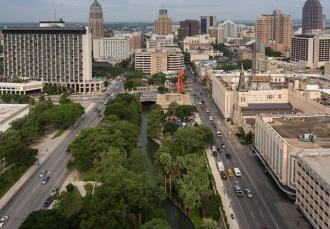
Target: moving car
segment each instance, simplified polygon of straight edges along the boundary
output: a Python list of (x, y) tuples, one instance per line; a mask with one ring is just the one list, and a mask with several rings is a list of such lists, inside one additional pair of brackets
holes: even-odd
[(250, 189), (247, 188), (245, 189), (246, 195), (248, 198), (252, 198), (253, 196), (253, 195)]
[(211, 115), (209, 118), (210, 121), (213, 121), (213, 117)]
[(224, 165), (222, 161), (218, 161), (220, 162), (217, 162), (217, 167), (219, 171), (220, 172), (224, 172), (225, 170)]
[(211, 111), (208, 109), (206, 109), (205, 112), (208, 113)]
[(222, 137), (222, 133), (219, 131), (216, 132), (217, 137)]
[(222, 146), (222, 148), (226, 148), (226, 145), (224, 143), (220, 146)]
[(42, 178), (47, 175), (48, 171), (47, 170), (43, 170), (43, 172), (42, 170), (39, 176), (41, 178)]
[(236, 177), (241, 177), (241, 173), (239, 169), (237, 168), (232, 169), (234, 170), (234, 173)]
[(43, 178), (42, 183), (43, 185), (47, 184), (50, 178), (49, 176), (45, 175)]
[(239, 185), (235, 185), (234, 188), (235, 192), (238, 197), (243, 197), (243, 193)]
[(232, 159), (231, 158), (231, 155), (228, 153), (225, 154), (225, 155), (228, 160)]
[(56, 187), (55, 187), (51, 190), (51, 194), (49, 195), (53, 196), (56, 196), (58, 193), (59, 189)]
[(213, 151), (211, 152), (216, 152), (217, 150), (216, 146), (212, 145), (211, 150)]
[(3, 216), (0, 220), (0, 228), (1, 228), (5, 225), (8, 220), (9, 217), (7, 216)]
[(233, 171), (231, 169), (227, 169), (226, 171), (228, 176), (230, 177), (234, 176)]

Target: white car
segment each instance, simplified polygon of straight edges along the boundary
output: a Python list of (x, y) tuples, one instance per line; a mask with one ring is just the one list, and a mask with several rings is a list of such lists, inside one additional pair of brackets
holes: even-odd
[(248, 198), (252, 198), (253, 196), (253, 195), (250, 189), (247, 188), (245, 189), (246, 195)]
[(48, 171), (47, 170), (43, 170), (43, 172), (42, 170), (39, 176), (41, 177), (39, 178), (42, 178), (47, 175)]
[(211, 111), (208, 109), (205, 110), (207, 114), (208, 113)]
[(216, 134), (218, 137), (222, 137), (222, 133), (219, 131), (217, 131)]
[(1, 228), (5, 225), (8, 220), (9, 217), (7, 216), (3, 216), (0, 220), (0, 228)]

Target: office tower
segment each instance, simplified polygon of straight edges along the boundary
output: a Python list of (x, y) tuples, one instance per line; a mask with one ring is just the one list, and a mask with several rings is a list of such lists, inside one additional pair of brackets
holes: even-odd
[(102, 8), (98, 1), (96, 0), (95, 0), (91, 6), (90, 5), (89, 20), (89, 25), (92, 31), (93, 38), (99, 38), (104, 36), (104, 22)]
[(221, 25), (221, 26), (223, 29), (224, 33), (224, 37), (236, 38), (237, 36), (237, 25), (233, 22), (229, 20), (224, 21)]
[(330, 61), (330, 34), (322, 33), (316, 34), (306, 34), (294, 36), (292, 39), (291, 58), (293, 61), (306, 63), (306, 67), (313, 68), (319, 68), (323, 66)]
[(322, 8), (321, 3), (317, 0), (306, 0), (306, 1), (303, 7), (302, 14), (302, 32), (303, 34), (312, 32), (312, 30), (318, 29), (322, 29), (323, 25), (323, 19)]
[(179, 40), (183, 40), (186, 36), (193, 36), (199, 34), (199, 21), (195, 20), (187, 20), (183, 21), (180, 21), (180, 27), (178, 31), (178, 36)]
[(64, 86), (74, 92), (96, 92), (96, 87), (100, 86), (98, 83), (92, 82), (92, 35), (89, 27), (64, 27), (62, 22), (48, 22), (41, 22), (39, 27), (8, 27), (3, 29), (4, 39), (4, 76), (7, 81), (18, 79), (23, 80), (41, 81), (46, 84), (54, 84)]
[(159, 10), (159, 16), (154, 22), (154, 33), (160, 35), (167, 35), (172, 33), (172, 19), (168, 16), (167, 11), (166, 9), (163, 9)]
[(200, 26), (201, 30), (201, 34), (205, 34), (208, 33), (209, 26), (210, 27), (215, 27), (216, 25), (216, 16), (201, 16), (201, 21)]
[(215, 43), (224, 43), (224, 33), (223, 28), (219, 25), (214, 27), (209, 27), (208, 32), (208, 34), (212, 37), (216, 39)]
[(293, 31), (292, 27), (292, 23), (291, 16), (283, 14), (280, 10), (274, 10), (272, 15), (267, 15), (257, 16), (256, 25), (256, 39), (257, 43), (262, 43), (274, 49), (283, 53), (287, 53), (291, 46), (292, 32)]

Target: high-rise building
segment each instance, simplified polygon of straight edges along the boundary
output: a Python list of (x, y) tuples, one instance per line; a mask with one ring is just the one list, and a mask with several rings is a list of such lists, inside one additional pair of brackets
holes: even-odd
[(221, 25), (222, 29), (223, 27), (224, 37), (236, 38), (237, 36), (237, 25), (233, 22), (229, 20), (224, 21)]
[(195, 20), (187, 20), (183, 21), (180, 21), (180, 27), (178, 31), (178, 34), (179, 40), (183, 40), (186, 36), (193, 36), (199, 34), (199, 21)]
[(205, 34), (208, 33), (209, 26), (210, 27), (215, 27), (216, 25), (216, 16), (201, 16), (201, 20), (200, 24), (201, 34)]
[(159, 10), (159, 16), (154, 22), (154, 33), (160, 35), (167, 35), (172, 33), (172, 19), (168, 16), (167, 11), (166, 9), (163, 9)]
[(104, 36), (104, 22), (102, 8), (98, 1), (96, 0), (94, 0), (94, 1), (90, 7), (89, 18), (89, 25), (92, 31), (93, 38), (100, 38)]
[(224, 33), (223, 28), (219, 25), (214, 27), (209, 27), (208, 32), (208, 34), (212, 37), (216, 39), (215, 42), (218, 43), (224, 43)]
[(306, 1), (303, 7), (302, 14), (302, 32), (303, 34), (312, 32), (312, 30), (322, 30), (323, 28), (323, 22), (324, 18), (322, 12), (322, 6), (319, 0), (306, 0)]
[(272, 15), (267, 15), (257, 16), (256, 23), (256, 39), (257, 43), (267, 44), (267, 46), (271, 45), (272, 48), (283, 53), (283, 54), (287, 54), (291, 46), (291, 42), (293, 30), (291, 16), (283, 14), (280, 10), (274, 10)]
[(108, 61), (112, 63), (116, 63), (123, 60), (127, 59), (133, 54), (135, 49), (141, 48), (141, 33), (136, 32), (134, 33), (118, 33), (111, 37), (106, 37), (97, 39), (93, 39), (93, 58), (97, 61)]
[(89, 27), (65, 27), (63, 21), (55, 22), (41, 22), (39, 27), (8, 27), (2, 30), (4, 37), (4, 78), (8, 81), (17, 79), (31, 81), (41, 81), (46, 84), (52, 84), (65, 86), (70, 90), (74, 92), (88, 93), (101, 92), (103, 82), (96, 82), (92, 80), (92, 35)]
[(326, 63), (330, 61), (330, 34), (325, 33), (321, 33), (317, 34), (311, 34), (297, 35), (292, 38), (291, 57), (292, 60), (298, 62), (303, 62), (307, 65), (305, 66), (313, 69), (318, 68), (325, 66)]
[(155, 49), (140, 49), (136, 50), (135, 55), (135, 69), (140, 70), (144, 73), (148, 75), (152, 75), (159, 72), (173, 71), (175, 72), (182, 69), (184, 58), (180, 48), (162, 48), (161, 50)]

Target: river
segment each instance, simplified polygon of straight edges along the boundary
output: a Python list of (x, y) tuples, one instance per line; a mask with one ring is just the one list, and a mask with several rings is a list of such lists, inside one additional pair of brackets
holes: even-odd
[[(147, 121), (148, 121), (147, 117), (151, 104), (146, 104), (144, 103), (142, 107), (143, 109), (141, 115), (141, 123), (139, 132), (138, 143), (142, 148), (146, 154), (148, 158), (153, 165), (154, 162), (154, 156), (159, 147), (159, 145), (153, 141), (148, 138), (147, 133)], [(193, 229), (194, 227), (190, 220), (186, 216), (186, 215), (171, 202), (168, 199), (162, 202), (161, 206), (164, 210), (167, 220), (174, 229)], [(156, 176), (152, 176), (154, 177), (154, 182), (156, 182)]]

